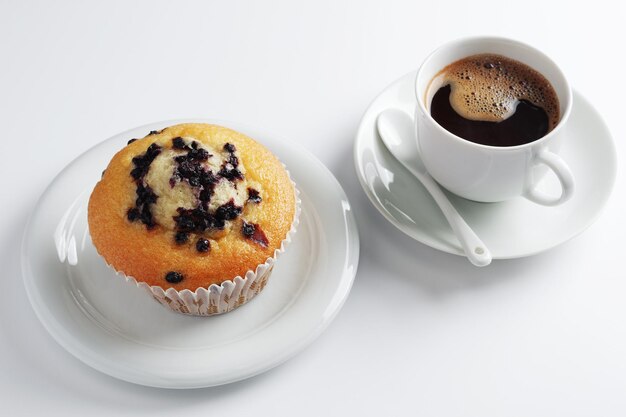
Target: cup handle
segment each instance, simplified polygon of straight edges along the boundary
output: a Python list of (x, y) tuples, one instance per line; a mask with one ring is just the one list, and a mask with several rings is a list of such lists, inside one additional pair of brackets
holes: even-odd
[(573, 194), (574, 188), (574, 179), (570, 169), (563, 159), (556, 154), (544, 149), (537, 154), (534, 159), (536, 163), (542, 163), (548, 166), (555, 174), (560, 182), (562, 191), (560, 196), (556, 197), (547, 195), (541, 192), (536, 189), (536, 183), (530, 183), (523, 196), (529, 200), (541, 205), (550, 206), (560, 205), (570, 199)]

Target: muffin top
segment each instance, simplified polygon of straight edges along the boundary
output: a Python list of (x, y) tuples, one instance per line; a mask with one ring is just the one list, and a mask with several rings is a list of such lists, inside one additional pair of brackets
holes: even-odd
[(91, 195), (88, 208), (88, 220), (92, 240), (97, 250), (114, 269), (149, 285), (194, 290), (241, 276), (265, 262), (281, 245), (291, 227), (295, 213), (296, 202), (294, 186), (279, 160), (266, 148), (244, 135), (221, 126), (204, 124), (181, 124), (150, 133), (142, 139), (131, 139), (126, 147), (115, 155)]

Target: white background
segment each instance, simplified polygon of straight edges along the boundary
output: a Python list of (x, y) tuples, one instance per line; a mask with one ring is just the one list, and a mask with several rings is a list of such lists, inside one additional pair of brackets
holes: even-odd
[[(361, 116), (370, 101), (389, 83), (418, 66), (427, 53), (443, 42), (465, 35), (492, 34), (516, 38), (538, 47), (558, 62), (575, 87), (601, 111), (616, 140), (619, 161), (625, 161), (624, 50), (626, 11), (623, 2), (473, 1), (437, 1), (193, 2), (188, 1), (26, 2), (0, 1), (0, 131), (2, 147), (0, 241), (1, 288), (0, 307), (0, 415), (100, 416), (121, 415), (275, 415), (578, 416), (626, 416), (626, 183), (621, 169), (613, 195), (599, 220), (579, 237), (545, 254), (525, 259), (496, 262), (486, 269), (476, 269), (460, 257), (443, 254), (411, 240), (384, 220), (361, 191), (352, 166), (352, 143)], [(57, 345), (38, 322), (26, 299), (19, 264), (19, 245), (26, 219), (44, 188), (61, 169), (83, 151), (118, 132), (153, 121), (188, 117), (205, 117), (240, 121), (301, 143), (325, 163), (340, 181), (353, 205), (361, 235), (361, 262), (351, 295), (337, 319), (314, 344), (281, 367), (243, 382), (210, 389), (179, 391), (147, 388), (122, 382), (88, 368)], [(401, 296), (397, 303), (387, 302), (390, 287)]]

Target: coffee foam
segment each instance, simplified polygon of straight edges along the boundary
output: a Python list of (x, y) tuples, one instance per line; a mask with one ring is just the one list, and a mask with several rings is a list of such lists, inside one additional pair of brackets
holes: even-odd
[(464, 118), (471, 120), (499, 122), (514, 114), (517, 103), (521, 100), (526, 100), (546, 111), (549, 121), (549, 130), (553, 129), (559, 121), (559, 103), (556, 93), (550, 83), (543, 75), (521, 62), (497, 54), (479, 54), (464, 58), (445, 67), (431, 80), (431, 87), (438, 89), (448, 84), (451, 86), (450, 103), (453, 109)]

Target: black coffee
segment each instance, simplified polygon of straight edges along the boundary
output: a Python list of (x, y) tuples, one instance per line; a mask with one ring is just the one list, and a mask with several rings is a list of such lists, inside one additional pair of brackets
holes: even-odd
[(516, 146), (534, 141), (544, 136), (559, 123), (559, 103), (555, 90), (544, 76), (523, 63), (500, 55), (481, 54), (471, 56), (455, 62), (447, 66), (434, 77), (430, 84), (442, 85), (434, 95), (430, 105), (431, 116), (443, 127), (454, 134), (472, 142), (494, 146)]

